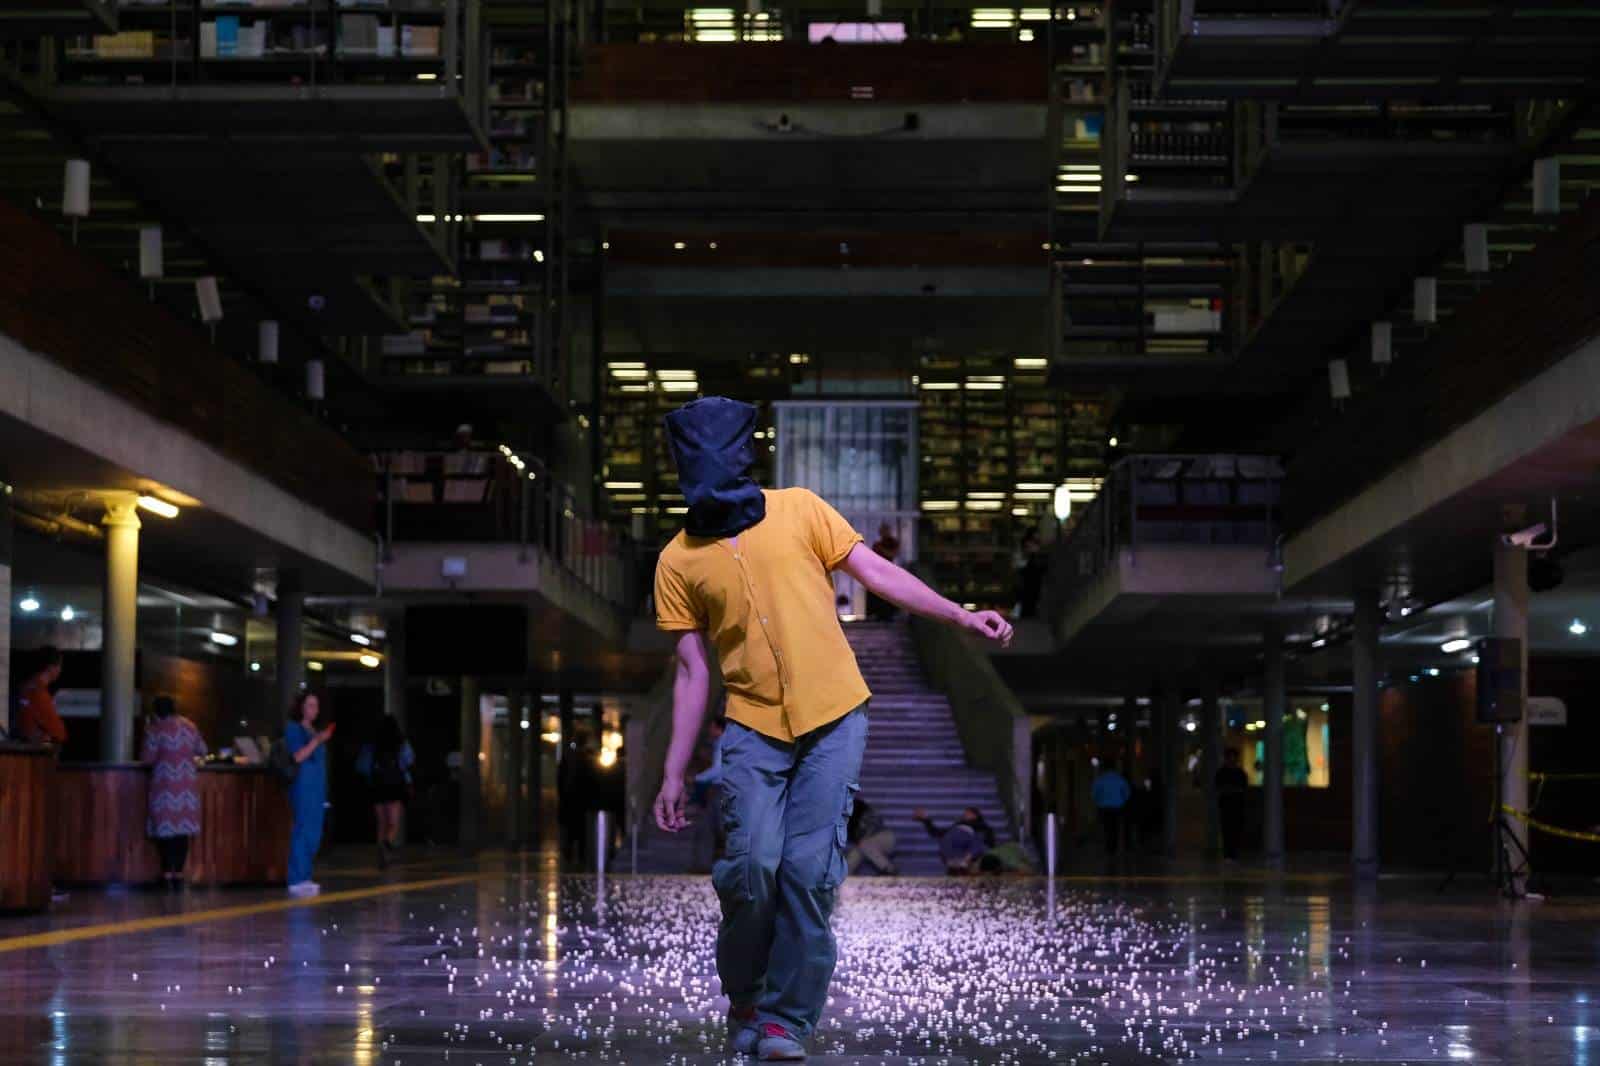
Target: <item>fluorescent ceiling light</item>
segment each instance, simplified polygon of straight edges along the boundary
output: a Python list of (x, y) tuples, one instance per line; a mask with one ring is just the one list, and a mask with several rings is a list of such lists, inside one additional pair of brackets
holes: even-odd
[(473, 221), (484, 222), (514, 223), (523, 222), (531, 223), (544, 221), (545, 215), (536, 213), (491, 213), (489, 214), (479, 214), (471, 216)]
[(1441, 644), (1441, 651), (1447, 654), (1452, 654), (1464, 651), (1470, 648), (1473, 642), (1469, 639), (1464, 637), (1451, 639)]
[(306, 664), (307, 669), (314, 672), (320, 672), (324, 670), (324, 665), (322, 662), (315, 660), (308, 660)]
[(611, 372), (612, 376), (620, 380), (643, 380), (648, 379), (649, 375), (648, 371), (641, 369), (636, 370), (630, 369), (619, 369), (613, 368)]
[(1019, 357), (1014, 360), (1014, 366), (1018, 369), (1047, 369), (1049, 365), (1049, 358), (1035, 357)]
[(18, 604), (20, 610), (25, 613), (31, 613), (38, 610), (41, 605), (40, 601), (30, 595), (24, 597)]
[(663, 381), (674, 380), (695, 380), (697, 377), (697, 372), (691, 369), (687, 370), (680, 370), (662, 369), (656, 371), (656, 377)]
[(646, 368), (646, 364), (642, 362), (609, 362), (607, 367), (613, 370), (642, 370)]
[(668, 380), (661, 383), (662, 390), (668, 392), (684, 392), (697, 391), (699, 386), (697, 381), (692, 381)]
[(375, 668), (381, 665), (381, 659), (375, 654), (368, 653), (359, 656), (359, 661), (361, 665), (370, 668)]
[(645, 487), (642, 482), (626, 481), (606, 481), (603, 486), (608, 490), (619, 491), (634, 491), (641, 490)]
[(1588, 626), (1580, 619), (1575, 618), (1568, 627), (1569, 633), (1575, 636), (1582, 636), (1586, 634), (1588, 630)]
[(920, 387), (926, 391), (946, 391), (959, 389), (960, 385), (958, 382), (923, 382)]
[(371, 645), (371, 639), (364, 634), (360, 633), (351, 633), (350, 638), (352, 642), (363, 647), (367, 647)]
[(140, 508), (167, 519), (177, 518), (180, 509), (175, 505), (167, 501), (154, 496), (142, 495), (137, 498), (137, 503)]
[(61, 620), (65, 622), (71, 622), (76, 616), (74, 609), (69, 605), (63, 607), (60, 613)]
[(209, 638), (212, 643), (225, 647), (231, 647), (236, 646), (239, 642), (239, 638), (235, 635), (220, 631), (213, 631), (209, 633)]

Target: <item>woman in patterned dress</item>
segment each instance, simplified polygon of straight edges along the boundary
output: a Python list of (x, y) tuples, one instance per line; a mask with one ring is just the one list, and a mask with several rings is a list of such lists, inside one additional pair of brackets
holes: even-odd
[(207, 753), (207, 746), (193, 722), (177, 713), (173, 698), (161, 695), (153, 701), (154, 720), (146, 728), (141, 761), (153, 767), (150, 779), (147, 833), (154, 839), (160, 855), (163, 879), (169, 891), (181, 891), (190, 841), (199, 831), (201, 808), (195, 759)]

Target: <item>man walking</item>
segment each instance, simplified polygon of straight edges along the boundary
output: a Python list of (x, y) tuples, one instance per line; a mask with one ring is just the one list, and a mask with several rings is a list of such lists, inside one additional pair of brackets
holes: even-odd
[(730, 1006), (728, 1029), (733, 1050), (769, 1061), (800, 1061), (825, 1003), (837, 955), (830, 920), (838, 888), (846, 875), (847, 832), (866, 736), (868, 691), (837, 618), (831, 571), (843, 570), (874, 594), (909, 612), (948, 622), (1005, 644), (1012, 627), (996, 612), (968, 613), (870, 549), (835, 510), (807, 489), (764, 491), (749, 475), (754, 462), (755, 407), (712, 396), (668, 414), (666, 424), (688, 510), (685, 527), (661, 553), (654, 582), (658, 627), (682, 633), (677, 643), (672, 738), (654, 811), (659, 827), (672, 833), (687, 827), (684, 774), (700, 731), (709, 693), (709, 657), (714, 647), (727, 693), (721, 804), (727, 847), (712, 873), (722, 911), (716, 963)]

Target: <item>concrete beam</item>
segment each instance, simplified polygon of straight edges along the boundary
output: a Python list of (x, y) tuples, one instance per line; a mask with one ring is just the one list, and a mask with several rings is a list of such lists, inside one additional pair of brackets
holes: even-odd
[[(374, 541), (194, 438), (0, 333), (0, 416), (7, 416), (125, 471), (134, 478), (150, 480), (194, 498), (206, 509), (289, 550), (365, 584), (372, 582), (377, 557)], [(108, 335), (108, 358), (114, 358), (114, 336)]]
[(1574, 431), (1600, 419), (1600, 340), (1598, 336), (1438, 442), (1412, 457), (1357, 496), (1289, 540), (1285, 547), (1284, 587), (1291, 591), (1395, 530)]
[[(538, 548), (507, 544), (473, 543), (401, 543), (393, 546), (393, 559), (384, 566), (385, 595), (414, 603), (421, 597), (523, 600), (537, 596), (613, 644), (620, 645), (626, 637), (626, 623), (619, 610)], [(445, 559), (462, 559), (467, 563), (464, 575), (454, 578), (443, 577)]]

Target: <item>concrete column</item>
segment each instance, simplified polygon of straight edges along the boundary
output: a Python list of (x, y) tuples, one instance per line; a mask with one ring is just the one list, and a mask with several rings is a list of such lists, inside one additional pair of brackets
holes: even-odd
[(1183, 732), (1180, 725), (1182, 704), (1181, 692), (1174, 679), (1168, 679), (1161, 687), (1158, 697), (1157, 719), (1160, 738), (1161, 775), (1163, 788), (1163, 825), (1162, 854), (1169, 859), (1176, 858), (1180, 801), (1179, 783), (1182, 771)]
[(512, 687), (507, 694), (507, 768), (508, 784), (506, 828), (509, 848), (520, 849), (525, 842), (525, 821), (526, 807), (524, 789), (524, 755), (528, 732), (522, 728), (525, 693), (520, 687)]
[(385, 712), (395, 717), (404, 730), (407, 726), (406, 699), (407, 675), (406, 671), (405, 612), (403, 607), (395, 606), (385, 614), (384, 701)]
[[(1493, 633), (1495, 637), (1519, 640), (1521, 648), (1519, 698), (1524, 711), (1517, 722), (1502, 726), (1499, 739), (1502, 774), (1502, 802), (1519, 811), (1528, 811), (1528, 764), (1529, 728), (1526, 710), (1528, 691), (1528, 552), (1498, 543), (1495, 548)], [(1514, 817), (1507, 817), (1506, 828), (1526, 852), (1531, 842), (1525, 824)], [(1525, 894), (1527, 877), (1525, 872), (1514, 880), (1517, 895)], [(1520, 859), (1511, 848), (1511, 861), (1514, 868)]]
[(1263, 859), (1270, 868), (1282, 868), (1285, 852), (1284, 815), (1284, 756), (1283, 739), (1284, 717), (1287, 712), (1286, 678), (1282, 627), (1276, 623), (1269, 623), (1263, 633), (1264, 647), (1263, 708), (1266, 723), (1263, 783), (1264, 800)]
[(481, 748), (481, 716), (479, 687), (476, 678), (463, 676), (461, 680), (460, 735), (461, 770), (460, 776), (459, 831), (459, 843), (464, 850), (475, 851), (480, 842), (479, 817), (481, 786), (480, 752)]
[(1352, 857), (1355, 876), (1360, 880), (1376, 879), (1378, 871), (1378, 783), (1379, 639), (1382, 619), (1381, 608), (1375, 593), (1363, 590), (1356, 595), (1352, 647), (1352, 783), (1353, 799), (1352, 822)]
[(1202, 778), (1206, 807), (1205, 855), (1207, 859), (1216, 859), (1221, 853), (1220, 813), (1215, 778), (1221, 763), (1221, 751), (1223, 727), (1219, 692), (1215, 682), (1208, 682), (1202, 700), (1202, 718), (1200, 732), (1202, 740)]
[(13, 600), (12, 589), (13, 526), (10, 509), (12, 487), (7, 483), (0, 482), (0, 729), (9, 735), (12, 728), (10, 718), (11, 696), (9, 687), (10, 677), (10, 620)]
[(100, 756), (104, 762), (124, 762), (133, 759), (133, 728), (138, 709), (135, 669), (136, 662), (139, 531), (141, 527), (135, 495), (130, 493), (107, 498), (105, 518), (106, 572), (103, 608), (101, 732)]
[(300, 572), (293, 570), (280, 570), (277, 579), (275, 616), (276, 636), (278, 715), (284, 714), (301, 689), (304, 681), (303, 644), (302, 632), (304, 591)]

